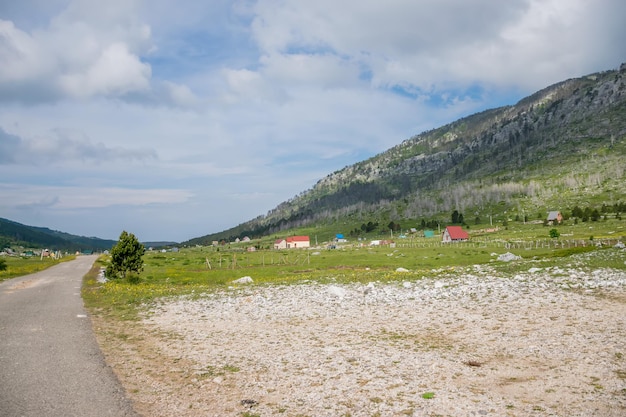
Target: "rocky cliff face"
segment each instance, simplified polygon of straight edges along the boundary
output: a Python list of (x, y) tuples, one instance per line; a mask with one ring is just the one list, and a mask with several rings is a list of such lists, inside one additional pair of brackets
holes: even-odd
[(319, 189), (334, 189), (333, 184), (345, 184), (355, 181), (373, 182), (406, 175), (415, 177), (415, 185), (420, 187), (437, 185), (443, 179), (462, 180), (496, 174), (506, 174), (512, 170), (524, 170), (529, 164), (547, 162), (546, 158), (564, 152), (584, 152), (595, 141), (608, 141), (623, 137), (626, 130), (625, 102), (626, 98), (626, 65), (622, 65), (621, 69), (565, 81), (542, 90), (512, 106), (491, 110), (465, 118), (435, 130), (418, 135), (371, 159), (346, 168), (321, 180), (312, 191)]

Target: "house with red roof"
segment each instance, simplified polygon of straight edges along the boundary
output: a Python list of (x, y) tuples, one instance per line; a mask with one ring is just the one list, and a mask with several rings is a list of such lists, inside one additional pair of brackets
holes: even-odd
[(285, 249), (287, 248), (286, 239), (283, 238), (275, 240), (274, 245), (274, 249), (276, 250)]
[(469, 234), (460, 226), (447, 226), (442, 234), (442, 242), (446, 243), (453, 242), (465, 241), (469, 240)]
[(289, 249), (310, 248), (310, 240), (309, 236), (292, 236), (282, 239), (277, 239), (274, 243), (274, 249)]

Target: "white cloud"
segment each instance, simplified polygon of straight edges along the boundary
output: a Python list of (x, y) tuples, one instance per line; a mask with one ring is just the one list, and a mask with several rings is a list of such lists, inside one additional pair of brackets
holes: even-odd
[(336, 88), (342, 89), (354, 87), (359, 84), (359, 68), (357, 63), (342, 59), (336, 55), (328, 54), (316, 54), (294, 53), (292, 54), (283, 54), (265, 55), (260, 58), (262, 76), (277, 83), (292, 85), (302, 85), (319, 89)]
[(22, 184), (0, 183), (0, 189), (5, 199), (0, 204), (0, 208), (6, 210), (11, 207), (15, 207), (25, 210), (35, 207), (58, 211), (71, 210), (79, 210), (110, 207), (115, 206), (142, 206), (156, 204), (177, 204), (187, 202), (193, 195), (192, 191), (181, 189), (166, 189), (162, 188), (144, 189), (113, 187), (69, 186), (26, 186)]
[(230, 101), (235, 100), (238, 96), (245, 100), (264, 97), (270, 92), (269, 85), (262, 79), (261, 75), (257, 72), (246, 69), (224, 69), (224, 75), (228, 88), (228, 90), (231, 95), (226, 101)]
[(186, 108), (193, 108), (201, 104), (199, 99), (188, 86), (175, 83), (167, 81), (163, 82), (167, 92), (167, 95), (171, 101), (175, 106)]
[[(615, 48), (624, 52), (625, 47), (612, 41), (616, 31), (626, 35), (626, 31), (616, 19), (607, 19), (603, 14), (624, 15), (625, 7), (620, 0), (608, 0), (592, 3), (582, 0), (521, 0), (497, 3), (487, 0), (464, 1), (436, 0), (410, 2), (399, 0), (384, 2), (366, 0), (356, 3), (325, 0), (304, 3), (296, 1), (262, 0), (256, 4), (253, 33), (260, 46), (269, 56), (296, 54), (300, 51), (323, 50), (360, 63), (371, 70), (374, 86), (413, 85), (431, 93), (446, 89), (452, 79), (455, 88), (479, 82), (489, 85), (522, 85), (526, 88), (540, 88), (549, 82), (575, 75), (581, 71), (592, 71), (608, 57), (597, 52)], [(604, 18), (608, 26), (600, 28), (596, 24)], [(618, 64), (622, 58), (613, 59), (612, 65)], [(620, 57), (613, 49), (609, 56)]]
[(47, 168), (75, 163), (101, 164), (109, 164), (115, 161), (151, 160), (157, 158), (156, 151), (149, 149), (135, 149), (120, 147), (111, 147), (99, 142), (94, 143), (81, 132), (69, 129), (56, 129), (45, 136), (27, 139), (5, 132), (0, 126), (0, 164), (22, 164), (30, 166), (43, 166)]
[(105, 4), (82, 1), (71, 2), (63, 12), (51, 19), (47, 26), (26, 31), (16, 27), (11, 21), (0, 20), (0, 57), (5, 64), (0, 69), (0, 91), (9, 100), (23, 101), (54, 100), (66, 97), (87, 97), (95, 95), (118, 96), (137, 91), (144, 91), (149, 87), (151, 75), (150, 66), (141, 60), (141, 54), (150, 51), (150, 29), (147, 25), (138, 23), (132, 17), (132, 1), (112, 1)]
[(81, 68), (81, 73), (65, 74), (60, 76), (60, 84), (63, 90), (74, 97), (86, 97), (94, 95), (122, 95), (129, 92), (147, 90), (149, 86), (149, 80), (152, 71), (149, 66), (141, 62), (139, 58), (128, 51), (127, 46), (121, 43), (113, 43), (101, 51), (101, 55), (87, 68)]
[(0, 82), (3, 84), (14, 83), (18, 83), (41, 76), (49, 71), (50, 63), (42, 58), (43, 52), (41, 47), (33, 37), (14, 26), (13, 22), (0, 19), (0, 60), (4, 63), (0, 67)]
[[(382, 151), (411, 136), (476, 111), (513, 102), (556, 81), (618, 66), (626, 55), (626, 3), (621, 0), (515, 0), (497, 3), (492, 0), (357, 0), (304, 2), (297, 0), (191, 0), (182, 4), (169, 0), (112, 0), (100, 3), (87, 0), (25, 0), (0, 4), (0, 178), (15, 204), (3, 194), (3, 212), (25, 222), (36, 212), (37, 224), (54, 227), (83, 225), (96, 233), (119, 234), (120, 226), (159, 239), (186, 239), (232, 226), (262, 213), (307, 188), (328, 173)], [(90, 221), (97, 214), (98, 226)]]

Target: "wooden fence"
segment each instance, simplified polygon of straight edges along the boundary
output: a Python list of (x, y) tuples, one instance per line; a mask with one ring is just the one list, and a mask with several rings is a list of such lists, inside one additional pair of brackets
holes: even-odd
[(613, 246), (620, 242), (626, 241), (625, 237), (608, 239), (604, 238), (598, 239), (544, 239), (517, 241), (508, 241), (495, 239), (491, 240), (487, 239), (474, 239), (466, 241), (446, 243), (439, 241), (434, 241), (430, 242), (426, 241), (399, 242), (395, 244), (395, 248), (407, 248), (456, 247), (473, 247), (471, 248), (489, 247), (509, 249), (521, 249), (558, 248), (587, 247), (591, 246), (602, 247)]

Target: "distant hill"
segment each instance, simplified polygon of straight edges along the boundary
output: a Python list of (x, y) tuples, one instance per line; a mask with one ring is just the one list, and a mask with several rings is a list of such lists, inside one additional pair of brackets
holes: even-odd
[(521, 100), (517, 104), (484, 111), (417, 135), (369, 159), (344, 168), (323, 178), (312, 188), (281, 204), (266, 214), (227, 230), (193, 239), (182, 244), (207, 244), (214, 240), (267, 236), (291, 229), (325, 223), (357, 224), (370, 221), (382, 222), (393, 221), (415, 224), (424, 219), (449, 219), (453, 209), (465, 213), (465, 219), (493, 217), (501, 220), (518, 215), (540, 218), (549, 210), (564, 210), (575, 206), (610, 205), (626, 201), (626, 64), (622, 64), (619, 70), (612, 70), (560, 82)]
[(173, 247), (179, 245), (177, 242), (167, 241), (155, 241), (151, 242), (142, 242), (142, 244), (147, 248), (145, 249), (152, 248)]
[(15, 247), (22, 246), (26, 248), (46, 248), (52, 250), (73, 251), (99, 251), (111, 249), (111, 247), (118, 242), (113, 240), (106, 240), (93, 237), (89, 237), (77, 236), (44, 228), (24, 225), (4, 218), (0, 218), (0, 249), (8, 247)]

